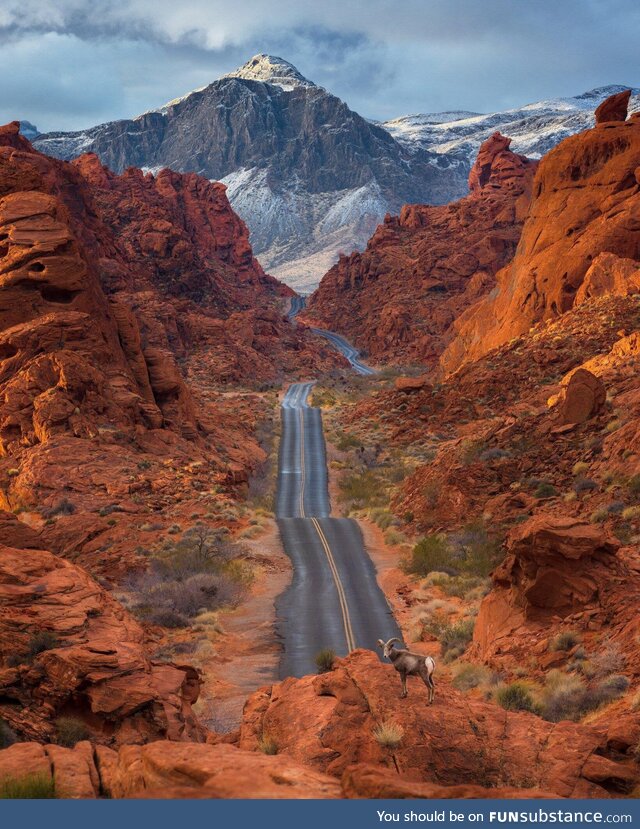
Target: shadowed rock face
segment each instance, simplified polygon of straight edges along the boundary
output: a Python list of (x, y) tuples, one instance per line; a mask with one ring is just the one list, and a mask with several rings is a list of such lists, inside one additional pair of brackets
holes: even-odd
[(456, 322), (457, 336), (443, 355), (442, 366), (446, 372), (455, 370), (462, 362), (474, 360), (491, 349), (525, 333), (538, 322), (557, 318), (571, 308), (587, 289), (582, 287), (592, 263), (602, 253), (636, 261), (640, 258), (640, 197), (638, 173), (640, 166), (640, 118), (633, 116), (625, 121), (628, 94), (620, 93), (602, 103), (596, 127), (566, 139), (542, 159), (535, 179), (531, 207), (522, 232), (522, 237), (513, 261), (498, 274), (498, 290), (471, 308)]
[(536, 163), (509, 151), (510, 140), (497, 133), (483, 143), (469, 177), (470, 195), (447, 206), (405, 205), (397, 218), (388, 216), (372, 237), (365, 252), (343, 257), (325, 276), (310, 300), (307, 315), (324, 326), (334, 328), (347, 336), (374, 358), (403, 362), (418, 361), (435, 362), (451, 335), (453, 322), (466, 308), (494, 287), (496, 271), (510, 259), (515, 251), (528, 205)]
[(407, 150), (384, 130), (351, 111), (346, 104), (323, 89), (303, 79), (290, 64), (267, 65), (263, 62), (247, 67), (155, 112), (95, 127), (83, 133), (53, 133), (36, 137), (36, 147), (59, 158), (70, 159), (86, 150), (97, 153), (103, 163), (118, 173), (130, 166), (153, 168), (169, 167), (180, 172), (192, 171), (210, 179), (227, 180), (231, 202), (250, 227), (253, 247), (268, 270), (298, 286), (316, 284), (340, 251), (363, 245), (386, 211), (398, 211), (405, 202), (443, 203), (466, 193), (467, 162), (421, 150)]

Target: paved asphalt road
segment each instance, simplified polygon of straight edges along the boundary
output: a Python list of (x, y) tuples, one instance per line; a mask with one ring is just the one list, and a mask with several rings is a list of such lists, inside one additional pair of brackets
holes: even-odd
[(282, 431), (280, 447), (276, 515), (283, 545), (293, 564), (293, 582), (276, 602), (279, 634), (284, 648), (280, 666), (281, 678), (316, 673), (315, 656), (322, 648), (331, 648), (340, 656), (358, 647), (374, 649), (378, 638), (400, 637), (400, 632), (384, 595), (377, 584), (374, 567), (365, 549), (360, 528), (354, 520), (330, 517), (325, 446), (320, 410), (309, 406), (306, 400), (314, 383), (295, 383), (289, 387), (282, 403)]
[[(311, 328), (313, 332), (327, 339), (337, 350), (343, 354), (356, 372), (362, 375), (374, 375), (376, 372), (360, 360), (360, 353), (342, 336), (326, 330), (317, 328)], [(293, 321), (298, 314), (305, 306), (307, 298), (296, 295), (291, 300), (290, 308), (287, 315), (290, 321)]]

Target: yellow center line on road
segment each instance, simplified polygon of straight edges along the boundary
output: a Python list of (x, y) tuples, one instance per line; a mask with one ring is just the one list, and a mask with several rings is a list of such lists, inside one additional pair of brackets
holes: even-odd
[(355, 639), (353, 633), (346, 596), (344, 590), (335, 562), (330, 546), (322, 528), (317, 518), (313, 517), (311, 519), (318, 533), (328, 561), (333, 576), (337, 591), (342, 614), (348, 652), (355, 650)]

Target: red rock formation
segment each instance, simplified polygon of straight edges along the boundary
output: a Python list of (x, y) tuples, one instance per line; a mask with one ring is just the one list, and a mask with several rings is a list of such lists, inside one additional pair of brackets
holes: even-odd
[[(141, 626), (82, 569), (44, 550), (0, 546), (0, 717), (19, 733), (32, 739), (47, 740), (55, 737), (54, 719), (59, 715), (70, 713), (84, 721), (95, 741), (114, 745), (163, 738), (196, 741), (204, 739), (204, 730), (198, 724), (190, 706), (198, 699), (200, 680), (195, 669), (151, 662), (143, 648), (144, 636)], [(46, 646), (34, 648), (34, 638), (47, 632)], [(5, 519), (2, 527), (15, 531)]]
[(334, 798), (342, 796), (339, 781), (283, 756), (269, 756), (259, 753), (241, 751), (230, 745), (183, 745), (157, 740), (149, 745), (124, 747), (118, 752), (83, 741), (71, 749), (55, 745), (18, 744), (0, 752), (0, 781), (30, 774), (40, 774), (52, 780), (57, 796), (63, 798), (172, 798)]
[(631, 90), (627, 90), (611, 96), (601, 103), (595, 110), (595, 119), (596, 125), (612, 122), (625, 121), (627, 117), (629, 100), (631, 96)]
[(625, 296), (636, 293), (640, 293), (640, 261), (625, 258), (621, 258), (611, 253), (603, 252), (597, 255), (588, 269), (581, 285), (576, 294), (575, 306), (595, 298), (611, 295), (618, 296)]
[[(280, 753), (322, 772), (361, 782), (348, 784), (369, 796), (392, 787), (388, 774), (393, 771), (398, 789), (413, 790), (419, 797), (420, 783), (459, 787), (474, 786), (482, 779), (484, 785), (520, 788), (526, 779), (527, 786), (564, 797), (596, 797), (631, 789), (639, 775), (633, 760), (608, 749), (605, 731), (570, 722), (551, 723), (529, 714), (508, 712), (492, 704), (460, 694), (440, 679), (434, 705), (428, 705), (423, 685), (411, 680), (408, 700), (401, 699), (397, 674), (391, 665), (383, 665), (373, 652), (359, 650), (339, 662), (329, 674), (287, 680), (271, 688), (261, 690), (248, 700), (240, 733), (239, 748), (254, 750), (261, 733), (277, 735)], [(372, 731), (380, 722), (394, 722), (405, 731), (401, 742), (392, 752), (378, 744)], [(373, 764), (381, 773), (367, 785), (365, 776)]]
[(603, 411), (606, 401), (606, 389), (602, 381), (589, 371), (580, 367), (568, 373), (562, 380), (560, 392), (548, 401), (549, 405), (555, 407), (560, 424), (574, 424), (583, 423)]
[(606, 253), (635, 261), (640, 260), (640, 226), (637, 219), (640, 206), (640, 119), (634, 118), (624, 121), (626, 102), (624, 93), (604, 101), (600, 109), (602, 122), (592, 129), (566, 139), (543, 158), (535, 178), (533, 199), (514, 260), (498, 274), (498, 289), (462, 314), (456, 323), (457, 335), (441, 358), (445, 372), (454, 371), (461, 363), (471, 361), (499, 345), (525, 333), (538, 322), (556, 318), (572, 307), (577, 298), (590, 290), (587, 286), (580, 292), (587, 273), (600, 253)]
[(418, 361), (434, 362), (449, 338), (451, 326), (461, 312), (492, 288), (496, 271), (510, 260), (517, 244), (530, 197), (531, 184), (536, 163), (509, 151), (510, 140), (496, 133), (482, 145), (469, 178), (471, 192), (468, 197), (446, 206), (406, 205), (397, 218), (388, 216), (372, 237), (365, 252), (343, 257), (325, 276), (309, 303), (305, 318), (342, 332), (375, 359), (405, 362)]

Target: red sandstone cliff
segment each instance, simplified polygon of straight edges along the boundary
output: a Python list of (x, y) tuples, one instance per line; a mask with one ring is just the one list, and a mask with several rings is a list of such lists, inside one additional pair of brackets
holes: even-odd
[[(603, 278), (592, 271), (597, 262), (601, 274), (604, 254), (637, 262), (640, 256), (640, 117), (636, 114), (625, 120), (628, 94), (622, 93), (604, 102), (599, 110), (594, 128), (566, 139), (542, 159), (535, 178), (532, 203), (514, 259), (498, 275), (498, 290), (467, 310), (456, 323), (457, 335), (442, 357), (443, 370), (449, 372), (526, 332), (538, 322), (558, 318), (587, 294), (606, 290), (594, 288), (595, 280), (602, 286)], [(618, 267), (615, 259), (608, 261), (609, 283), (626, 282), (625, 278), (613, 275)]]
[(325, 276), (309, 303), (306, 317), (344, 333), (375, 360), (434, 363), (449, 339), (452, 325), (461, 312), (491, 290), (495, 283), (495, 273), (513, 257), (527, 210), (536, 163), (514, 153), (509, 148), (510, 140), (497, 133), (482, 144), (469, 178), (470, 195), (446, 206), (406, 205), (397, 218), (388, 216), (372, 237), (365, 252), (343, 257)]

